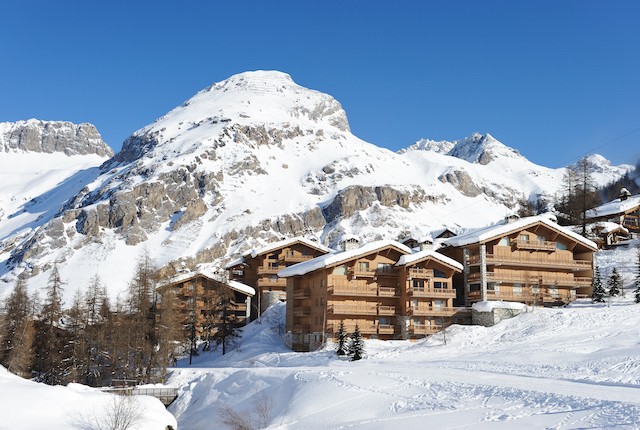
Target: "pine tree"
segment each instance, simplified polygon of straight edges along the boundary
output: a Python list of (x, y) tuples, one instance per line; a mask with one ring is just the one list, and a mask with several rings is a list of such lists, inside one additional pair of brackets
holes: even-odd
[(598, 267), (596, 267), (595, 272), (592, 283), (592, 302), (596, 303), (597, 302), (604, 302), (605, 291), (602, 282), (600, 273)]
[(33, 310), (31, 301), (27, 293), (24, 279), (19, 278), (14, 287), (7, 300), (3, 316), (2, 333), (0, 345), (0, 364), (2, 364), (9, 370), (14, 373), (24, 377), (29, 376), (32, 359), (32, 351), (34, 330), (33, 319)]
[(221, 286), (216, 293), (214, 297), (214, 304), (211, 316), (212, 318), (205, 327), (205, 332), (212, 333), (212, 338), (216, 343), (216, 345), (222, 345), (222, 354), (226, 355), (227, 346), (239, 336), (238, 330), (239, 324), (235, 311), (236, 309), (233, 292), (225, 286)]
[(37, 374), (37, 380), (50, 385), (57, 385), (65, 382), (67, 371), (67, 357), (65, 357), (66, 333), (63, 328), (62, 287), (63, 283), (56, 264), (54, 265), (49, 278), (46, 290), (46, 296), (36, 325), (34, 370)]
[(347, 346), (347, 340), (348, 336), (345, 330), (344, 323), (342, 319), (339, 324), (337, 336), (338, 344), (336, 352), (338, 356), (343, 356), (347, 354), (348, 347)]
[(637, 261), (635, 283), (636, 288), (634, 291), (635, 297), (635, 301), (636, 303), (640, 303), (640, 247), (638, 250)]
[(362, 359), (364, 355), (364, 341), (360, 332), (358, 324), (356, 324), (354, 331), (351, 335), (349, 347), (348, 351), (348, 355), (351, 357), (351, 361), (356, 361)]
[(614, 268), (612, 273), (609, 279), (608, 285), (609, 289), (609, 296), (612, 297), (619, 296), (621, 292), (622, 280), (616, 268)]

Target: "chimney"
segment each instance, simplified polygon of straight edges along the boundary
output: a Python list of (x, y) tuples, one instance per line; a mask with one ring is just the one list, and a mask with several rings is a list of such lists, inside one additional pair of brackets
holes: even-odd
[(342, 250), (345, 251), (356, 249), (360, 246), (360, 242), (358, 238), (355, 236), (346, 236), (345, 234), (341, 240), (342, 246)]
[(631, 194), (627, 189), (623, 187), (620, 192), (620, 193), (619, 197), (621, 201), (625, 201)]

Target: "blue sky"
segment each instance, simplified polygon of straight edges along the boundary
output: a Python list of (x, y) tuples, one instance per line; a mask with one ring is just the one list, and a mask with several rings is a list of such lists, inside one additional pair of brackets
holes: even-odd
[(396, 150), (423, 138), (455, 140), (477, 131), (489, 133), (537, 163), (553, 167), (567, 165), (586, 153), (601, 153), (616, 163), (635, 163), (640, 156), (640, 1), (417, 1), (395, 2), (361, 1), (276, 1), (210, 2), (116, 1), (103, 2), (10, 0), (3, 3), (0, 31), (0, 122), (34, 118), (93, 123), (116, 151), (129, 134), (154, 120), (210, 84), (246, 70), (275, 69), (289, 73), (298, 84), (333, 95), (345, 108), (354, 134), (374, 144)]

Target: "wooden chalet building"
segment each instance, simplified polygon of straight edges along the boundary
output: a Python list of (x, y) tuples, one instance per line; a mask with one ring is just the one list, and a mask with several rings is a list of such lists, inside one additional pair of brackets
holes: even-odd
[(286, 344), (295, 351), (307, 351), (316, 349), (322, 345), (326, 337), (335, 337), (342, 320), (347, 332), (352, 332), (357, 324), (364, 337), (384, 339), (405, 339), (425, 336), (441, 329), (456, 311), (453, 307), (454, 290), (452, 284), (453, 273), (462, 271), (462, 265), (430, 249), (412, 254), (412, 250), (396, 241), (376, 241), (352, 250), (348, 242), (343, 252), (328, 254), (289, 267), (279, 272), (279, 277), (287, 279)]
[(454, 277), (459, 300), (468, 306), (475, 302), (491, 300), (514, 301), (537, 305), (558, 305), (570, 302), (581, 296), (590, 296), (593, 273), (593, 257), (597, 247), (595, 243), (557, 224), (547, 214), (514, 220), (475, 230), (444, 240), (444, 246), (439, 251), (458, 261), (463, 262), (464, 268), (462, 275)]
[(608, 221), (616, 223), (622, 226), (632, 233), (636, 234), (640, 234), (640, 194), (633, 197), (626, 188), (622, 188), (619, 198), (587, 211), (585, 216), (590, 222), (599, 221)]
[(272, 303), (286, 300), (286, 280), (278, 277), (277, 272), (291, 265), (306, 261), (334, 251), (318, 243), (300, 236), (271, 244), (259, 249), (246, 252), (238, 259), (229, 263), (225, 267), (228, 271), (230, 279), (253, 287), (257, 293), (256, 307), (252, 312), (252, 317), (256, 317), (258, 307), (261, 313)]
[(206, 328), (215, 322), (216, 304), (221, 296), (230, 296), (232, 308), (239, 326), (249, 321), (252, 298), (255, 294), (255, 290), (251, 287), (236, 281), (228, 281), (214, 274), (198, 272), (187, 272), (173, 277), (157, 289), (164, 301), (168, 294), (173, 294), (180, 317), (181, 322), (184, 327), (195, 327), (195, 337), (200, 338), (207, 337)]

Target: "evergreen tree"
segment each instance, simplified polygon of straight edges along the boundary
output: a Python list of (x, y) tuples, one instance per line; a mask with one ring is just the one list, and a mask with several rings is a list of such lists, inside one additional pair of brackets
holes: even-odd
[(232, 290), (225, 286), (221, 286), (214, 297), (214, 305), (209, 322), (205, 327), (205, 333), (212, 333), (211, 337), (216, 343), (216, 345), (222, 345), (222, 355), (226, 354), (227, 346), (239, 336), (238, 330), (239, 324), (235, 311), (236, 307)]
[(348, 351), (348, 355), (351, 357), (351, 361), (356, 361), (362, 359), (364, 355), (364, 341), (360, 332), (358, 324), (356, 324), (354, 332), (351, 335), (349, 347)]
[(347, 343), (348, 336), (345, 330), (344, 323), (342, 319), (339, 324), (337, 336), (338, 344), (336, 354), (340, 356), (346, 355), (348, 350)]
[(640, 303), (640, 247), (638, 250), (637, 261), (635, 283), (636, 288), (634, 291), (635, 297), (635, 301), (636, 303)]
[(603, 285), (598, 267), (596, 267), (592, 283), (592, 302), (596, 303), (597, 302), (604, 302), (605, 291)]
[(33, 316), (33, 310), (31, 302), (26, 290), (26, 286), (23, 279), (19, 278), (14, 287), (7, 300), (3, 315), (2, 334), (0, 344), (0, 364), (4, 365), (7, 369), (14, 373), (24, 377), (29, 377), (32, 358), (32, 348), (34, 331)]
[(609, 296), (612, 297), (619, 296), (621, 293), (622, 284), (622, 280), (616, 268), (614, 268), (612, 273), (609, 279), (608, 285), (609, 289)]
[(62, 287), (63, 283), (56, 264), (54, 265), (49, 278), (46, 290), (46, 296), (36, 325), (34, 370), (37, 374), (37, 380), (50, 385), (58, 385), (64, 383), (68, 371), (66, 367), (68, 363), (65, 353), (67, 344), (66, 333), (63, 328)]

